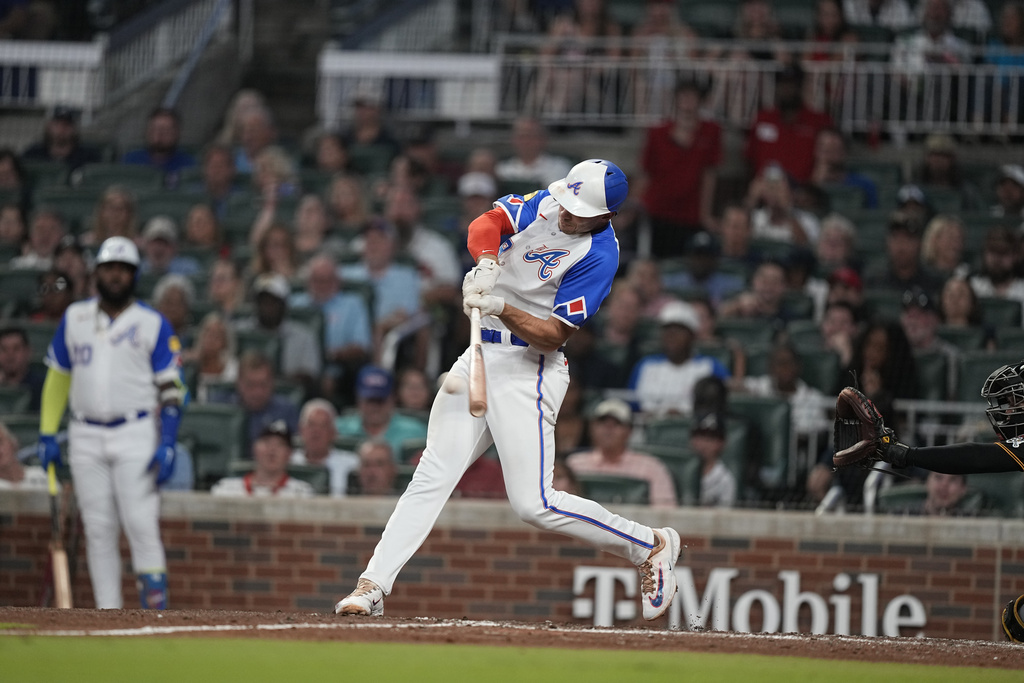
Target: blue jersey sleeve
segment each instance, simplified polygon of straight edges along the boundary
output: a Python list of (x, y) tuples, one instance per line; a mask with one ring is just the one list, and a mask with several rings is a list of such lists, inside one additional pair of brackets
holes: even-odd
[(160, 315), (160, 327), (151, 356), (152, 367), (155, 374), (171, 369), (177, 370), (179, 366), (179, 356), (181, 349), (181, 345), (170, 324), (164, 317)]
[(47, 352), (46, 365), (63, 371), (67, 373), (71, 372), (71, 358), (67, 348), (66, 335), (66, 315), (63, 315), (49, 346)]
[(537, 219), (539, 207), (543, 199), (550, 193), (545, 189), (522, 196), (513, 194), (500, 198), (494, 202), (494, 206), (501, 208), (505, 211), (509, 218), (515, 231), (518, 232), (527, 227)]
[(602, 303), (609, 293), (618, 267), (618, 244), (611, 226), (592, 236), (591, 250), (570, 268), (561, 281), (554, 301), (553, 315), (564, 322), (578, 328), (596, 313)]

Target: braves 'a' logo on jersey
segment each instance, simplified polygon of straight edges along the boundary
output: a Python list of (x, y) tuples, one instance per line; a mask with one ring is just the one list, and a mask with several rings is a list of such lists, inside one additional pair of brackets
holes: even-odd
[(578, 181), (573, 183), (567, 184), (567, 188), (572, 190), (574, 195), (578, 196), (582, 188), (583, 181)]
[(111, 344), (115, 346), (126, 339), (133, 347), (138, 347), (137, 333), (138, 335), (138, 325), (133, 325), (111, 339)]
[(523, 258), (527, 263), (540, 262), (538, 277), (543, 281), (548, 280), (552, 275), (554, 269), (558, 266), (561, 259), (570, 254), (569, 250), (557, 249), (549, 249), (543, 248), (531, 250), (524, 254)]

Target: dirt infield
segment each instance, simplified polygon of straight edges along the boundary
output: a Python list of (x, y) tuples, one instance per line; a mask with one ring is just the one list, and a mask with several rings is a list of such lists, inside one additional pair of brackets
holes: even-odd
[(891, 662), (1024, 670), (1024, 646), (983, 641), (792, 634), (748, 634), (742, 633), (669, 631), (658, 628), (595, 628), (571, 624), (387, 618), (374, 619), (342, 618), (323, 613), (171, 610), (163, 613), (143, 610), (70, 610), (0, 607), (0, 636), (37, 635), (151, 637), (198, 636), (249, 637), (294, 640), (474, 644), (525, 647), (553, 647), (575, 649), (615, 649), (760, 654), (874, 662)]

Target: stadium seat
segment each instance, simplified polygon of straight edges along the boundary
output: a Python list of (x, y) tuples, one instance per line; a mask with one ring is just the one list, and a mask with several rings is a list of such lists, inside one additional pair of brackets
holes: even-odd
[(801, 363), (801, 378), (809, 385), (821, 391), (827, 395), (831, 395), (837, 392), (840, 369), (840, 361), (837, 353), (829, 349), (798, 349)]
[(414, 458), (422, 453), (426, 445), (426, 438), (412, 438), (410, 439), (404, 439), (401, 444), (401, 448), (400, 453), (396, 454), (402, 463), (409, 463)]
[(24, 329), (28, 338), (32, 353), (31, 357), (34, 362), (41, 362), (45, 358), (48, 348), (58, 327), (58, 322), (46, 321), (18, 320), (17, 325)]
[(961, 194), (958, 190), (941, 187), (925, 186), (922, 188), (927, 200), (932, 209), (937, 213), (959, 214), (963, 209), (963, 198)]
[(735, 22), (738, 2), (729, 1), (715, 2), (708, 0), (698, 0), (690, 2), (679, 2), (681, 18), (702, 37), (720, 38), (728, 36), (732, 32)]
[(179, 237), (183, 237), (188, 214), (192, 207), (203, 202), (202, 198), (188, 194), (166, 191), (148, 193), (139, 197), (138, 204), (139, 223), (144, 225), (146, 221), (155, 216), (162, 215), (172, 218), (176, 223)]
[(42, 271), (29, 269), (18, 269), (0, 268), (0, 312), (5, 318), (24, 316), (30, 313), (37, 297), (38, 285), (38, 278)]
[(813, 320), (799, 319), (787, 322), (786, 333), (789, 340), (798, 350), (821, 348), (823, 341), (819, 323)]
[(977, 402), (984, 382), (992, 372), (1003, 365), (1019, 362), (1021, 358), (1021, 349), (988, 352), (984, 351), (978, 351), (966, 353), (961, 357), (957, 374), (956, 393), (955, 399), (964, 402)]
[(672, 474), (678, 505), (696, 505), (699, 499), (701, 461), (685, 441), (674, 445), (645, 444), (639, 450), (658, 458)]
[(940, 401), (949, 400), (948, 374), (949, 370), (947, 356), (938, 350), (929, 352), (915, 352), (914, 357), (918, 383), (918, 397), (925, 400)]
[(253, 329), (236, 331), (236, 343), (239, 356), (245, 352), (251, 350), (259, 351), (272, 360), (275, 368), (279, 368), (280, 340), (277, 335), (260, 330)]
[(845, 216), (848, 216), (860, 209), (864, 206), (864, 192), (860, 187), (843, 185), (827, 185), (824, 188), (829, 200), (829, 210)]
[[(693, 356), (708, 356), (715, 359), (731, 372), (733, 369), (733, 355), (731, 350), (726, 344), (719, 342), (711, 342), (703, 341), (694, 343), (693, 352)], [(661, 351), (660, 344), (650, 353), (656, 353)]]
[(1021, 301), (1014, 299), (1008, 299), (996, 297), (979, 297), (978, 304), (981, 309), (983, 323), (995, 328), (1016, 326), (1021, 327)]
[(77, 234), (87, 231), (90, 220), (99, 199), (99, 192), (89, 189), (78, 189), (63, 187), (52, 186), (37, 188), (33, 195), (33, 206), (37, 209), (44, 206), (58, 211), (66, 221), (69, 232)]
[(943, 340), (955, 346), (963, 351), (972, 351), (981, 349), (986, 337), (986, 333), (984, 329), (980, 327), (969, 326), (965, 327), (942, 325), (937, 330), (937, 336)]
[(649, 485), (646, 480), (629, 477), (602, 474), (589, 473), (585, 474), (576, 474), (576, 478), (587, 498), (603, 504), (632, 504), (645, 505), (649, 504)]
[(902, 291), (878, 288), (864, 289), (864, 305), (872, 319), (885, 320), (894, 320), (898, 321), (902, 312)]
[(349, 147), (349, 166), (353, 172), (364, 175), (381, 174), (387, 173), (395, 153), (394, 149), (391, 145), (368, 144), (354, 144)]
[(876, 512), (882, 513), (899, 514), (905, 513), (910, 509), (919, 509), (928, 495), (924, 483), (911, 482), (891, 486), (879, 490), (876, 500)]
[(985, 506), (992, 514), (1004, 517), (1017, 518), (1024, 517), (1024, 472), (1009, 472), (1007, 473), (995, 473), (973, 474), (968, 475), (968, 486), (983, 493), (985, 497)]
[(997, 348), (1000, 350), (1006, 350), (1021, 349), (1024, 345), (1024, 328), (1017, 326), (1001, 327), (997, 327), (995, 333)]
[(663, 446), (673, 448), (684, 447), (688, 444), (690, 431), (692, 426), (692, 418), (677, 415), (649, 420), (645, 426), (643, 444), (650, 446)]
[(766, 398), (733, 393), (728, 397), (728, 408), (730, 413), (745, 418), (751, 430), (750, 439), (752, 443), (758, 444), (757, 453), (760, 457), (758, 464), (758, 476), (762, 485), (770, 489), (781, 487), (786, 483), (786, 476), (789, 469), (790, 435), (790, 417), (791, 409), (788, 401), (784, 399)]
[(193, 452), (195, 484), (197, 490), (208, 490), (217, 481), (230, 473), (231, 462), (242, 460), (245, 437), (245, 413), (241, 407), (222, 404), (205, 404), (191, 403), (183, 412), (179, 438)]
[(59, 186), (66, 186), (69, 172), (66, 164), (60, 161), (38, 160), (21, 160), (26, 169), (31, 187), (36, 188)]
[[(31, 391), (28, 387), (20, 386), (0, 386), (0, 415), (10, 415), (20, 413), (24, 413), (29, 410), (31, 399)], [(36, 427), (38, 431), (38, 423)]]
[(715, 329), (716, 335), (723, 338), (736, 340), (745, 347), (759, 344), (763, 345), (772, 343), (775, 332), (773, 326), (762, 319), (744, 318), (722, 318), (717, 321)]
[(119, 185), (135, 192), (157, 191), (163, 188), (163, 171), (149, 166), (114, 163), (96, 163), (86, 164), (74, 170), (69, 176), (69, 183), (72, 187), (80, 189), (87, 189), (97, 192), (101, 192), (112, 185)]

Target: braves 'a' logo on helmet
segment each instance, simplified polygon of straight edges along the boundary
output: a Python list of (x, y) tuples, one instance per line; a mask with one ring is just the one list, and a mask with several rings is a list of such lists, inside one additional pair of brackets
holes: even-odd
[(579, 181), (567, 184), (567, 188), (572, 190), (574, 195), (578, 196), (582, 188), (583, 181)]
[(564, 257), (569, 255), (570, 251), (559, 249), (549, 249), (541, 248), (526, 252), (523, 257), (524, 261), (531, 263), (537, 262), (540, 264), (538, 272), (538, 277), (543, 281), (548, 280), (552, 275), (554, 270), (559, 264), (560, 260)]

